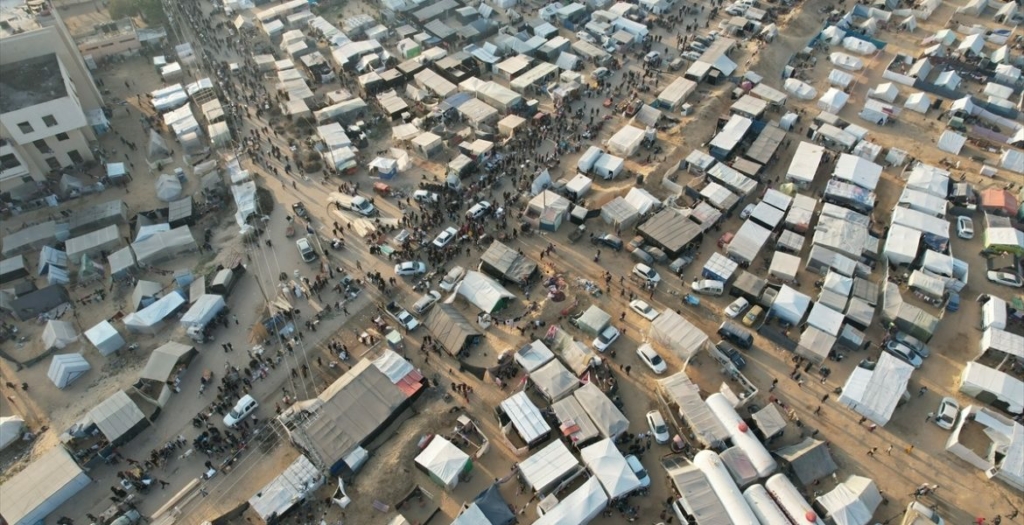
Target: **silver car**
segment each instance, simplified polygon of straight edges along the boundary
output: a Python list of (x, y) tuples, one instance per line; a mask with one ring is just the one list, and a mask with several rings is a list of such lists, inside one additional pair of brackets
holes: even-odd
[(918, 369), (922, 366), (923, 362), (922, 358), (913, 351), (909, 346), (894, 340), (890, 340), (884, 347), (887, 352), (897, 358), (911, 365), (916, 369)]

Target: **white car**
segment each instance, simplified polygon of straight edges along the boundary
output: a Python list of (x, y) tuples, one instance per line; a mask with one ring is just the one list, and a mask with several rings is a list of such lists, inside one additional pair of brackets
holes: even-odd
[(728, 305), (725, 310), (726, 317), (733, 319), (739, 317), (750, 305), (749, 301), (746, 298), (740, 297)]
[(950, 397), (943, 397), (941, 401), (935, 416), (934, 421), (936, 425), (945, 430), (949, 430), (955, 425), (959, 412), (960, 408), (956, 400)]
[(646, 414), (646, 419), (650, 430), (656, 442), (660, 444), (668, 443), (671, 437), (670, 434), (669, 429), (662, 415), (656, 410), (652, 410)]
[(470, 219), (478, 219), (484, 216), (489, 212), (491, 208), (491, 204), (486, 201), (481, 201), (470, 208), (466, 213), (466, 217)]
[(756, 204), (751, 203), (746, 206), (740, 213), (740, 220), (746, 220), (750, 216), (756, 207)]
[(439, 201), (439, 197), (437, 193), (436, 193), (420, 189), (422, 190), (416, 190), (413, 194), (413, 199), (418, 202), (423, 203), (435, 203)]
[(616, 327), (609, 325), (593, 340), (592, 345), (600, 352), (605, 352), (609, 346), (615, 342), (621, 335), (620, 331)]
[(971, 218), (964, 216), (959, 216), (957, 219), (957, 236), (962, 239), (972, 239), (974, 236), (974, 228), (973, 221)]
[(642, 263), (639, 263), (634, 266), (633, 271), (634, 274), (648, 281), (656, 283), (660, 282), (661, 278), (657, 271), (647, 265)]
[(418, 261), (406, 261), (395, 265), (394, 269), (397, 276), (411, 276), (426, 273), (426, 267), (425, 263)]
[(466, 273), (464, 268), (460, 266), (455, 266), (443, 277), (439, 285), (441, 289), (447, 292), (452, 291), (458, 283), (459, 283)]
[(458, 233), (457, 229), (453, 227), (448, 227), (443, 231), (434, 239), (432, 243), (435, 247), (439, 248), (443, 248), (449, 244), (456, 237)]
[(646, 488), (650, 486), (651, 482), (649, 475), (646, 470), (642, 465), (639, 459), (635, 455), (631, 454), (625, 457), (627, 464), (631, 470), (636, 476), (640, 482), (641, 488)]
[(307, 238), (303, 237), (296, 240), (296, 245), (301, 257), (303, 261), (308, 263), (316, 260), (318, 256), (315, 250)]
[(997, 271), (987, 271), (987, 278), (994, 283), (1014, 288), (1019, 288), (1024, 287), (1024, 281), (1022, 281), (1021, 277), (1012, 273)]
[(656, 319), (661, 314), (645, 301), (637, 299), (630, 302), (629, 306), (634, 311), (646, 319), (652, 321)]
[(253, 413), (259, 406), (257, 401), (249, 395), (245, 395), (239, 400), (229, 413), (225, 415), (223, 420), (226, 427), (232, 428), (237, 424)]
[(659, 354), (655, 351), (651, 345), (644, 343), (638, 347), (636, 352), (643, 363), (647, 366), (657, 375), (663, 374), (667, 369), (667, 365)]
[(895, 357), (907, 363), (912, 365), (915, 369), (919, 369), (923, 363), (923, 359), (908, 346), (895, 340), (890, 340), (884, 347), (886, 351)]

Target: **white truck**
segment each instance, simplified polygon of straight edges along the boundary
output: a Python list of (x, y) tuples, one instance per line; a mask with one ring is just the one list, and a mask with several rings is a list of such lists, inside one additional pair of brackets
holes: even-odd
[(371, 217), (376, 215), (377, 211), (372, 203), (364, 197), (357, 195), (354, 196), (338, 192), (332, 192), (329, 197), (329, 202), (336, 205), (339, 209), (354, 212), (365, 217)]

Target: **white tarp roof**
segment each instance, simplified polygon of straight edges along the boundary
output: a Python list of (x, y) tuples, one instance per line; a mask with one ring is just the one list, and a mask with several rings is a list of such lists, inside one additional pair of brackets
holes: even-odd
[(459, 480), (459, 476), (464, 470), (469, 459), (468, 455), (442, 436), (435, 436), (427, 447), (415, 458), (415, 462), (427, 471), (449, 489), (457, 485)]
[(100, 355), (110, 355), (119, 350), (125, 346), (125, 340), (111, 322), (107, 320), (102, 320), (85, 332), (85, 338), (98, 350)]
[(555, 440), (519, 463), (518, 469), (525, 482), (535, 491), (543, 492), (551, 488), (552, 484), (558, 481), (579, 466), (579, 462), (569, 450), (563, 441)]
[[(996, 327), (989, 327), (983, 332), (981, 342), (981, 347), (983, 351), (994, 350), (1018, 357), (1019, 358), (1024, 358), (1024, 337)], [(990, 298), (990, 302), (996, 298)]]
[(652, 340), (667, 350), (683, 359), (687, 360), (705, 348), (709, 339), (706, 334), (682, 316), (669, 309), (667, 309), (651, 323), (650, 335)]
[(639, 147), (644, 137), (644, 130), (629, 125), (625, 125), (611, 137), (607, 140), (607, 146), (610, 152), (618, 156), (628, 157), (635, 153)]
[(156, 263), (168, 259), (186, 251), (190, 251), (196, 247), (196, 243), (188, 226), (182, 226), (166, 232), (159, 232), (142, 241), (132, 243), (131, 247), (135, 254), (138, 262), (145, 264)]
[(640, 481), (630, 468), (622, 454), (615, 445), (611, 439), (605, 439), (584, 448), (580, 452), (581, 459), (603, 486), (610, 499), (614, 499), (625, 495), (640, 487)]
[(194, 347), (186, 344), (170, 341), (153, 350), (146, 364), (140, 373), (140, 378), (161, 382), (167, 381), (180, 361), (190, 353), (194, 351)]
[(3, 497), (0, 497), (0, 513), (10, 525), (27, 525), (41, 523), (48, 515), (74, 496), (92, 482), (88, 476), (63, 447), (57, 446), (31, 463), (23, 470), (6, 481), (3, 485)]
[(802, 100), (811, 100), (817, 97), (817, 90), (808, 84), (795, 78), (787, 78), (784, 83), (784, 90)]
[(281, 516), (295, 505), (314, 492), (324, 484), (325, 478), (305, 455), (299, 455), (284, 471), (249, 499), (250, 508), (266, 522), (274, 516)]
[(799, 271), (801, 263), (801, 259), (797, 256), (777, 250), (773, 255), (769, 269), (769, 275), (784, 281), (794, 281)]
[(819, 302), (813, 305), (806, 321), (810, 326), (815, 327), (832, 336), (838, 336), (842, 327), (844, 319), (844, 315)]
[(821, 162), (825, 149), (823, 146), (809, 142), (801, 141), (798, 145), (795, 155), (787, 171), (786, 179), (793, 180), (802, 183), (809, 183), (813, 181)]
[(48, 350), (55, 348), (62, 349), (78, 340), (79, 335), (72, 324), (68, 321), (54, 320), (49, 320), (45, 326), (42, 335), (42, 340), (44, 344), (44, 348)]
[(829, 61), (838, 67), (852, 71), (858, 71), (864, 67), (864, 61), (861, 59), (845, 53), (835, 52), (829, 55)]
[(406, 359), (394, 351), (389, 349), (385, 349), (380, 357), (372, 361), (374, 366), (384, 374), (394, 384), (396, 384), (405, 378), (410, 373), (414, 371), (415, 367)]
[(851, 74), (834, 68), (828, 75), (828, 81), (831, 86), (835, 86), (841, 89), (845, 89), (853, 82), (854, 78)]
[(178, 292), (172, 292), (142, 310), (128, 314), (124, 318), (124, 322), (127, 329), (132, 332), (138, 332), (153, 333), (157, 325), (161, 322), (169, 315), (185, 303), (185, 299)]
[(644, 189), (634, 187), (629, 191), (625, 197), (626, 202), (633, 206), (641, 215), (647, 213), (653, 208), (660, 207), (661, 201), (654, 197), (651, 193)]
[(600, 433), (588, 415), (576, 399), (570, 396), (553, 403), (551, 408), (560, 423), (560, 432), (578, 446), (581, 443), (585, 443), (598, 437)]
[(739, 228), (728, 246), (728, 255), (736, 261), (749, 263), (754, 261), (762, 248), (771, 235), (771, 231), (756, 223), (750, 220), (746, 220)]
[(658, 381), (667, 398), (679, 407), (679, 413), (693, 432), (698, 440), (708, 447), (717, 447), (723, 444), (731, 436), (701, 397), (699, 389), (684, 372), (680, 372)]
[(966, 144), (967, 138), (966, 136), (951, 130), (946, 129), (938, 139), (937, 146), (939, 150), (955, 154), (959, 154), (964, 145)]
[(896, 99), (900, 92), (893, 82), (887, 82), (879, 85), (875, 88), (869, 91), (868, 96), (891, 103)]
[(469, 271), (458, 286), (457, 293), (462, 296), (469, 302), (486, 313), (492, 313), (502, 300), (516, 297), (496, 281), (480, 272)]
[(784, 284), (777, 295), (771, 307), (772, 313), (784, 321), (794, 325), (799, 324), (810, 305), (811, 299), (806, 295)]
[(844, 48), (853, 52), (863, 55), (868, 55), (878, 51), (875, 45), (871, 43), (852, 36), (848, 36), (842, 39), (842, 44)]
[(604, 437), (613, 439), (627, 430), (629, 426), (629, 421), (607, 396), (604, 392), (592, 383), (587, 383), (575, 391), (573, 395), (584, 409)]
[(982, 391), (992, 393), (998, 400), (1007, 404), (1006, 411), (1012, 413), (1020, 413), (1024, 404), (1024, 382), (1013, 376), (975, 361), (970, 361), (966, 365), (961, 375), (959, 386), (960, 391), (972, 396), (978, 396)]
[(584, 195), (588, 192), (592, 185), (592, 179), (581, 173), (577, 173), (575, 177), (568, 182), (565, 187), (567, 191), (574, 193), (578, 198)]
[(568, 395), (580, 385), (579, 381), (559, 360), (552, 360), (545, 365), (537, 369), (529, 374), (529, 378), (542, 395), (553, 402), (561, 399)]
[(858, 367), (854, 369), (843, 388), (839, 402), (877, 424), (884, 426), (889, 420), (898, 402), (906, 390), (911, 375), (914, 370), (913, 366), (902, 361), (885, 352), (882, 352), (873, 371)]
[(840, 155), (833, 172), (833, 176), (839, 179), (856, 185), (870, 191), (874, 191), (880, 179), (883, 170), (882, 166), (860, 157), (844, 153)]
[(9, 416), (5, 417), (0, 417), (0, 452), (15, 441), (20, 439), (25, 425), (24, 419), (18, 416)]
[(818, 108), (828, 112), (838, 114), (845, 105), (849, 99), (849, 95), (842, 91), (836, 88), (830, 88), (819, 100), (817, 104)]
[(73, 354), (62, 354), (54, 355), (52, 359), (46, 376), (53, 382), (56, 387), (62, 389), (69, 385), (88, 371), (91, 367), (87, 360), (80, 354), (77, 353)]
[(540, 340), (535, 340), (517, 351), (514, 357), (515, 361), (529, 373), (539, 368), (553, 359), (555, 354)]
[(825, 509), (828, 516), (838, 525), (866, 525), (871, 522), (875, 511), (882, 501), (882, 497), (874, 482), (869, 478), (858, 476), (851, 476), (846, 481), (837, 485), (835, 489), (817, 498), (818, 503)]
[(931, 101), (927, 95), (921, 92), (910, 94), (904, 104), (904, 107), (913, 111), (923, 114), (927, 112), (931, 104)]
[(519, 392), (499, 403), (501, 407), (523, 440), (530, 443), (548, 433), (550, 428), (538, 409), (528, 397), (525, 392)]
[(87, 419), (95, 424), (109, 441), (113, 442), (129, 431), (137, 424), (145, 419), (145, 415), (125, 391), (117, 391), (88, 412)]
[(183, 326), (188, 327), (202, 327), (209, 323), (226, 305), (223, 296), (214, 294), (202, 294), (183, 316), (180, 321)]
[(595, 476), (586, 481), (575, 491), (561, 500), (557, 505), (543, 516), (534, 522), (534, 525), (580, 525), (588, 523), (598, 515), (607, 506), (608, 498), (599, 481)]

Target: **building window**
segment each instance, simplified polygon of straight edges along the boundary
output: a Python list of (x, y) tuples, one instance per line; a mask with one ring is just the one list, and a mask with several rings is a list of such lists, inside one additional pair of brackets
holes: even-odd
[(21, 165), (17, 157), (13, 154), (6, 154), (1, 156), (0, 157), (0, 171), (19, 167)]
[(48, 166), (51, 170), (57, 170), (61, 168), (61, 166), (59, 162), (53, 157), (49, 157), (45, 159), (45, 160)]
[(67, 133), (62, 132), (55, 135), (56, 139), (61, 142), (69, 140), (69, 137)]
[(84, 160), (81, 154), (76, 150), (70, 150), (68, 153), (69, 159), (75, 164), (83, 164)]
[(46, 141), (42, 139), (37, 140), (33, 141), (33, 145), (38, 149), (41, 154), (49, 154), (53, 152), (46, 142)]
[(43, 123), (48, 127), (53, 127), (58, 125), (57, 121), (53, 115), (46, 115), (42, 117)]
[(29, 122), (23, 122), (18, 124), (18, 127), (21, 132), (26, 134), (33, 133), (34, 129)]

